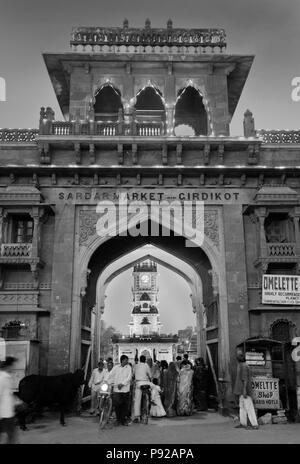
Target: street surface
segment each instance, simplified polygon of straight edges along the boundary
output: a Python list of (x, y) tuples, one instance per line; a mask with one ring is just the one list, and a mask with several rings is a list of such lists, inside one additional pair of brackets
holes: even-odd
[(79, 416), (66, 416), (66, 422), (67, 426), (63, 427), (59, 424), (59, 414), (47, 413), (33, 424), (28, 424), (28, 431), (18, 431), (19, 443), (25, 444), (135, 444), (228, 444), (252, 443), (257, 444), (300, 444), (300, 424), (284, 424), (264, 425), (258, 430), (235, 429), (236, 422), (227, 417), (223, 417), (216, 412), (206, 412), (196, 413), (189, 417), (176, 417), (172, 418), (150, 419), (148, 425), (138, 424), (133, 424), (129, 426), (109, 426), (104, 430), (99, 430), (97, 419), (86, 414)]

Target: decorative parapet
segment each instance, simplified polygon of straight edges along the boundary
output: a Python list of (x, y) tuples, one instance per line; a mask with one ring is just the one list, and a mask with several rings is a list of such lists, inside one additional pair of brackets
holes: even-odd
[[(123, 24), (123, 28), (117, 27), (77, 27), (72, 30), (70, 45), (73, 51), (77, 51), (78, 46), (84, 51), (110, 52), (114, 53), (119, 52), (130, 52), (132, 47), (135, 52), (142, 51), (156, 52), (155, 47), (158, 47), (161, 52), (163, 47), (169, 49), (174, 47), (173, 52), (188, 53), (191, 48), (196, 52), (200, 51), (205, 52), (209, 46), (212, 53), (217, 47), (221, 53), (226, 47), (226, 34), (224, 29), (191, 29), (173, 28), (172, 21), (168, 21), (166, 29), (151, 28), (150, 20), (146, 20), (144, 28), (129, 28), (127, 19)], [(146, 49), (150, 46), (150, 50)]]
[(260, 139), (261, 139), (263, 143), (274, 143), (285, 144), (300, 143), (300, 130), (290, 130), (292, 131), (284, 130), (259, 130), (257, 131), (256, 132), (256, 136)]
[(36, 138), (36, 137), (39, 133), (39, 129), (0, 129), (0, 143), (3, 142), (34, 142)]
[(267, 243), (267, 253), (268, 257), (294, 257), (297, 255), (296, 250), (296, 243)]
[(21, 244), (15, 243), (11, 243), (9, 244), (1, 244), (1, 257), (31, 257), (32, 253), (32, 244), (22, 243)]
[(0, 291), (0, 308), (1, 306), (12, 305), (28, 305), (37, 307), (38, 306), (38, 302), (39, 292), (37, 291)]

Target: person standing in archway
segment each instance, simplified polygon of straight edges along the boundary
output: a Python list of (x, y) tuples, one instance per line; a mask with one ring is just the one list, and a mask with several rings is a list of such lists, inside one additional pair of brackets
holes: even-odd
[(249, 366), (247, 365), (244, 353), (242, 351), (238, 351), (236, 356), (238, 361), (237, 368), (236, 379), (234, 389), (234, 394), (239, 397), (239, 406), (240, 424), (235, 427), (238, 428), (247, 428), (247, 418), (249, 418), (250, 424), (253, 429), (258, 429), (258, 424), (253, 403), (251, 395), (252, 393), (251, 389), (250, 374)]
[(191, 370), (191, 365), (187, 362), (186, 364), (182, 363), (177, 383), (176, 408), (176, 412), (178, 416), (188, 416), (192, 414), (193, 410), (193, 377), (194, 373), (192, 369)]
[(91, 406), (90, 413), (91, 415), (95, 414), (95, 412), (97, 404), (97, 399), (98, 393), (100, 389), (101, 383), (107, 380), (108, 376), (108, 370), (104, 368), (104, 363), (101, 359), (98, 363), (98, 367), (93, 370), (88, 386), (91, 388)]
[(152, 379), (152, 375), (151, 370), (149, 366), (146, 362), (146, 358), (143, 354), (140, 357), (140, 362), (134, 366), (133, 370), (133, 374), (135, 379), (134, 404), (134, 410), (133, 414), (134, 418), (134, 422), (138, 422), (140, 418), (141, 414), (141, 402), (142, 394), (141, 385), (150, 385)]
[(205, 363), (203, 357), (198, 357), (200, 358), (195, 359), (194, 373), (193, 380), (193, 396), (195, 408), (199, 411), (206, 411), (208, 408), (208, 368)]
[(167, 369), (166, 376), (166, 381), (164, 387), (164, 406), (166, 413), (168, 417), (172, 417), (176, 415), (176, 401), (177, 383), (178, 375), (179, 375), (176, 364), (175, 362), (170, 362)]
[(125, 425), (129, 425), (128, 416), (129, 407), (130, 401), (130, 385), (132, 377), (132, 369), (128, 362), (128, 356), (122, 355), (120, 358), (120, 365), (115, 366), (110, 372), (107, 380), (109, 384), (113, 385), (113, 405), (116, 414), (117, 424)]

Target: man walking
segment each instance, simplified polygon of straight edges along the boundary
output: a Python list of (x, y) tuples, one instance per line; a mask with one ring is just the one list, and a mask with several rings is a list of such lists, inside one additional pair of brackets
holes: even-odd
[(123, 425), (129, 425), (127, 418), (128, 414), (128, 410), (130, 398), (130, 384), (132, 376), (132, 370), (128, 362), (128, 358), (126, 355), (122, 355), (120, 359), (120, 365), (114, 367), (109, 374), (108, 378), (108, 382), (113, 385), (113, 407), (114, 405), (117, 421), (117, 423)]
[(13, 444), (16, 442), (15, 415), (15, 403), (12, 386), (11, 370), (16, 360), (14, 357), (8, 356), (5, 361), (2, 362), (0, 366), (0, 437), (2, 433), (6, 433), (7, 437), (7, 444)]
[(236, 378), (234, 390), (234, 394), (239, 397), (239, 406), (240, 424), (235, 427), (238, 428), (247, 428), (247, 418), (249, 418), (250, 424), (252, 429), (258, 429), (258, 424), (251, 395), (250, 371), (245, 359), (244, 353), (238, 350), (237, 357), (237, 362), (238, 360)]
[(133, 370), (133, 374), (135, 379), (134, 405), (134, 422), (138, 422), (140, 418), (141, 414), (141, 402), (142, 394), (141, 385), (150, 385), (152, 376), (150, 367), (146, 362), (146, 358), (143, 354), (140, 357), (140, 362), (134, 366)]

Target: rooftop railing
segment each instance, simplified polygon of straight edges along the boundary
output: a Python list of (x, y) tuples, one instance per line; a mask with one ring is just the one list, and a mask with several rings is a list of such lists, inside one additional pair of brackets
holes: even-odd
[(300, 131), (298, 130), (258, 130), (256, 133), (257, 137), (261, 138), (263, 142), (264, 143), (287, 144), (300, 143)]
[(3, 142), (31, 142), (35, 141), (36, 135), (40, 134), (38, 129), (0, 129), (0, 143)]
[(110, 52), (114, 53), (123, 52), (127, 53), (132, 51), (137, 52), (148, 52), (152, 53), (157, 51), (161, 52), (165, 46), (167, 52), (174, 48), (171, 52), (189, 53), (191, 49), (195, 52), (205, 52), (210, 48), (209, 52), (214, 52), (216, 48), (220, 52), (226, 49), (226, 34), (224, 29), (192, 29), (174, 28), (171, 20), (168, 21), (167, 28), (151, 28), (150, 20), (146, 20), (144, 28), (130, 28), (126, 19), (123, 24), (123, 28), (119, 27), (79, 27), (73, 28), (70, 43), (72, 50), (78, 51), (78, 48), (83, 51)]

